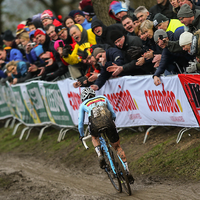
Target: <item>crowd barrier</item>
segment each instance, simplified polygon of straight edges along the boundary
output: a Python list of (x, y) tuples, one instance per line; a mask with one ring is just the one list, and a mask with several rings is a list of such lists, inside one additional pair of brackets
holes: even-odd
[[(161, 78), (162, 84), (156, 87), (153, 82), (152, 76), (128, 76), (112, 79), (111, 79), (97, 92), (97, 95), (104, 95), (108, 98), (114, 109), (117, 116), (116, 121), (116, 126), (119, 128), (139, 126), (150, 126), (154, 127), (159, 126), (177, 126), (187, 128), (199, 127), (200, 119), (200, 93), (199, 89), (200, 79), (200, 75), (193, 75), (179, 74), (181, 75), (170, 76)], [(27, 126), (27, 130), (31, 131), (32, 127), (41, 126), (44, 127), (40, 134), (39, 138), (41, 138), (44, 129), (50, 125), (54, 125), (60, 127), (61, 131), (59, 135), (59, 141), (61, 139), (68, 129), (77, 127), (78, 123), (78, 110), (81, 103), (80, 96), (81, 92), (81, 88), (73, 88), (73, 80), (69, 79), (64, 80), (53, 83), (41, 81), (36, 81), (9, 86), (9, 84), (0, 87), (1, 92), (0, 99), (0, 119), (3, 119), (11, 117), (20, 121), (18, 125), (23, 124)], [(16, 126), (13, 134), (15, 134), (17, 128)], [(21, 133), (21, 138), (24, 136)]]

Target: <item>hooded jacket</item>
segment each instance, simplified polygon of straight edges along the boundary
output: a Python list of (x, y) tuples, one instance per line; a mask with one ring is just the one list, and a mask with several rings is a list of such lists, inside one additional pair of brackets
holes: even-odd
[(100, 36), (96, 36), (97, 45), (98, 44), (108, 44), (114, 47), (115, 46), (113, 42), (110, 39), (110, 34), (112, 30), (120, 30), (121, 32), (125, 32), (125, 30), (121, 24), (114, 24), (109, 26), (105, 26), (101, 20), (97, 19), (93, 21), (91, 26), (92, 30), (93, 31), (95, 27), (99, 27), (98, 26), (102, 27), (102, 35)]

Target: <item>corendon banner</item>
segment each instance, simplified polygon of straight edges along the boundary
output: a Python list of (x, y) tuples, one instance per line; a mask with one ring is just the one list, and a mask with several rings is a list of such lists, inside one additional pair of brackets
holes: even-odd
[[(98, 95), (100, 94), (106, 96), (109, 100), (113, 107), (117, 116), (116, 123), (117, 127), (127, 127), (143, 125), (172, 126), (193, 127), (197, 127), (199, 126), (194, 114), (189, 103), (179, 80), (177, 76), (165, 77), (162, 78), (162, 84), (156, 87), (153, 82), (152, 76), (138, 76), (136, 77), (123, 77), (109, 80), (96, 94)], [(68, 79), (63, 81), (58, 82), (58, 85), (65, 101), (71, 116), (74, 124), (78, 124), (78, 108), (81, 103), (80, 96), (80, 88), (75, 89), (72, 85), (74, 81)]]
[(197, 119), (200, 125), (200, 75), (190, 75), (180, 74), (178, 76), (181, 82), (183, 88), (191, 105)]

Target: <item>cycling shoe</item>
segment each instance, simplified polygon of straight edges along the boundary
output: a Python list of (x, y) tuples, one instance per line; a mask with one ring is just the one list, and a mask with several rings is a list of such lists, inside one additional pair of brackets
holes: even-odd
[(100, 168), (104, 169), (106, 165), (106, 163), (104, 157), (102, 155), (98, 157), (99, 161)]
[(130, 172), (128, 172), (127, 176), (130, 184), (133, 184), (134, 183), (134, 179), (132, 175), (131, 176)]

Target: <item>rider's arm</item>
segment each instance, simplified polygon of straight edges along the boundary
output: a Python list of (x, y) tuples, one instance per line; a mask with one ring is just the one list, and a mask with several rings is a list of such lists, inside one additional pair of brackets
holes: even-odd
[(107, 105), (109, 110), (111, 111), (112, 115), (112, 119), (115, 120), (116, 119), (116, 115), (114, 111), (112, 106), (107, 98), (105, 98), (106, 100)]
[(79, 109), (79, 113), (78, 124), (78, 128), (80, 135), (80, 136), (84, 136), (84, 124), (85, 112), (83, 108), (84, 105), (82, 103)]

